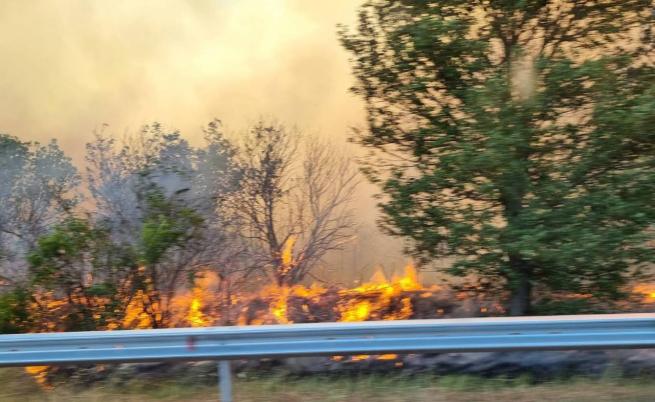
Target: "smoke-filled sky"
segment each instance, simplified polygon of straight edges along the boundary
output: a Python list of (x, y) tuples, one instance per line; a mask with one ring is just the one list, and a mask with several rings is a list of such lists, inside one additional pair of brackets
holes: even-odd
[[(345, 141), (352, 127), (363, 122), (362, 103), (347, 91), (353, 82), (347, 54), (340, 46), (336, 33), (336, 23), (353, 24), (360, 0), (61, 0), (0, 1), (0, 131), (27, 140), (45, 141), (55, 137), (79, 165), (83, 159), (84, 145), (103, 124), (109, 124), (108, 132), (119, 135), (127, 131), (136, 131), (144, 123), (158, 121), (169, 127), (180, 129), (187, 138), (198, 139), (201, 135), (200, 128), (214, 117), (221, 118), (229, 130), (238, 130), (259, 117), (273, 117), (308, 131)], [(360, 239), (360, 253), (398, 260), (398, 254), (369, 229), (369, 234), (379, 240)], [(366, 224), (371, 225), (374, 219), (373, 201), (365, 195), (357, 201), (358, 213)], [(379, 263), (359, 254), (341, 257), (358, 266)]]
[(105, 123), (117, 134), (155, 120), (180, 129), (190, 138), (200, 136), (200, 127), (214, 117), (221, 118), (230, 128), (237, 129), (260, 116), (275, 117), (310, 131), (345, 139), (349, 127), (362, 121), (361, 103), (346, 90), (352, 83), (347, 53), (338, 44), (335, 24), (353, 22), (359, 0), (310, 1), (304, 0), (62, 0), (25, 0), (0, 2), (0, 130), (27, 139), (44, 140), (57, 137), (66, 149), (77, 156), (94, 129)]

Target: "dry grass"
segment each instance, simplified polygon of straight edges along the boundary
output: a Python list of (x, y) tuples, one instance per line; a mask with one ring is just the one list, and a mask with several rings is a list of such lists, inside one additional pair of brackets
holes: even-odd
[[(578, 379), (535, 385), (526, 380), (496, 380), (449, 376), (438, 379), (428, 376), (408, 378), (400, 377), (363, 376), (356, 378), (329, 379), (317, 377), (293, 380), (270, 377), (235, 381), (235, 400), (241, 402), (303, 402), (307, 401), (344, 402), (372, 402), (505, 401), (519, 402), (536, 401), (579, 401), (583, 402), (616, 401), (655, 401), (655, 384), (647, 379), (637, 380), (626, 380), (607, 378), (599, 380)], [(167, 401), (171, 402), (194, 401), (217, 401), (216, 388), (207, 386), (185, 385), (172, 382), (148, 384), (140, 383), (130, 384), (121, 388), (97, 385), (91, 389), (73, 390), (62, 387), (47, 391), (43, 390), (21, 371), (16, 369), (0, 371), (3, 386), (0, 390), (0, 401), (48, 401), (53, 402), (76, 401), (105, 402)]]

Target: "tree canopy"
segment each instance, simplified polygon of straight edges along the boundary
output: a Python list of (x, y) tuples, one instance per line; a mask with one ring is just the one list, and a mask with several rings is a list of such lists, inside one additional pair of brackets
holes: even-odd
[(69, 157), (65, 155), (54, 139), (46, 145), (21, 141), (15, 137), (0, 133), (0, 277), (9, 282), (20, 281), (25, 276), (23, 260), (29, 249), (35, 246), (39, 237), (47, 233), (49, 229), (66, 218), (79, 199), (77, 191), (79, 176)]
[(498, 0), (478, 1), (372, 0), (362, 4), (356, 29), (341, 28), (342, 45), (351, 52), (357, 83), (352, 90), (366, 101), (367, 127), (357, 132), (357, 140), (371, 149), (373, 156), (366, 161), (365, 173), (381, 187), (382, 226), (390, 233), (409, 239), (409, 251), (423, 262), (446, 256), (456, 260), (448, 270), (455, 275), (473, 274), (488, 286), (508, 290), (510, 314), (528, 314), (535, 291), (583, 293), (604, 301), (619, 298), (624, 284), (642, 271), (643, 264), (653, 260), (653, 249), (647, 245), (655, 218), (655, 78), (652, 27), (654, 17), (652, 1), (638, 0), (557, 1), (539, 0), (513, 1)]

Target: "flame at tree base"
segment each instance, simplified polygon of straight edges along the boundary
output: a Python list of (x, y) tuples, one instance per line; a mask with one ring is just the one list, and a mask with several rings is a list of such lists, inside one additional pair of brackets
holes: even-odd
[[(450, 289), (434, 285), (426, 286), (421, 284), (414, 266), (410, 264), (405, 267), (404, 274), (388, 280), (381, 271), (377, 271), (368, 282), (351, 288), (319, 285), (267, 286), (257, 292), (243, 292), (226, 296), (222, 293), (221, 280), (214, 272), (205, 272), (196, 279), (192, 289), (178, 292), (168, 304), (164, 299), (161, 304), (170, 306), (170, 318), (165, 325), (169, 327), (203, 327), (217, 325), (250, 325), (325, 322), (351, 322), (373, 320), (391, 320), (441, 318), (464, 316), (498, 316), (506, 313), (496, 299), (487, 299), (483, 293), (458, 293)], [(164, 316), (159, 303), (149, 303), (149, 295), (138, 290), (128, 303), (123, 321), (109, 321), (102, 330), (153, 328), (153, 319), (159, 320)], [(58, 316), (65, 317), (67, 305), (63, 300), (56, 299), (49, 291), (35, 295), (35, 318), (42, 321), (42, 332), (58, 331)], [(655, 285), (639, 284), (633, 288), (633, 293), (641, 297), (643, 304), (652, 305), (655, 301)], [(371, 359), (394, 361), (399, 357), (393, 353), (378, 356), (358, 355), (349, 357), (335, 356), (334, 360), (360, 361)], [(32, 366), (25, 369), (42, 385), (47, 385), (48, 368), (44, 366)], [(43, 311), (42, 306), (46, 306), (49, 311)]]

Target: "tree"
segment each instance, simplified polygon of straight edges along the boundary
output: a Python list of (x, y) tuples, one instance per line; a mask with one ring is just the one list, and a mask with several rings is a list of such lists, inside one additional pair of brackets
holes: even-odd
[(223, 277), (243, 271), (231, 259), (242, 251), (221, 209), (225, 197), (237, 188), (238, 180), (233, 162), (234, 148), (222, 137), (219, 121), (212, 121), (205, 130), (206, 147), (194, 148), (176, 131), (167, 132), (158, 124), (144, 127), (138, 135), (129, 137), (120, 144), (116, 139), (99, 134), (94, 142), (87, 145), (88, 178), (90, 193), (96, 205), (95, 219), (99, 225), (109, 228), (113, 241), (136, 248), (143, 269), (140, 282), (143, 297), (142, 304), (154, 327), (167, 325), (171, 315), (170, 304), (175, 293), (185, 284), (191, 284), (195, 275), (201, 270), (214, 269)]
[(29, 254), (30, 272), (29, 290), (31, 294), (30, 316), (34, 324), (32, 331), (58, 330), (63, 331), (120, 328), (126, 309), (137, 290), (140, 273), (135, 250), (129, 246), (112, 243), (109, 231), (101, 227), (94, 227), (85, 219), (71, 217), (52, 228), (50, 232), (39, 239), (36, 246)]
[(147, 203), (146, 212), (141, 230), (138, 248), (140, 260), (144, 269), (143, 274), (144, 306), (153, 326), (157, 328), (167, 325), (171, 317), (171, 303), (175, 294), (179, 290), (181, 281), (192, 278), (200, 266), (196, 262), (201, 255), (206, 243), (203, 238), (204, 218), (193, 209), (186, 206), (178, 200), (168, 198), (158, 189), (154, 188), (146, 193)]
[(43, 235), (52, 227), (66, 218), (76, 204), (79, 198), (76, 189), (79, 182), (79, 176), (76, 169), (54, 140), (46, 145), (35, 143), (23, 142), (12, 136), (0, 134), (0, 266), (2, 270), (0, 274), (5, 280), (13, 282), (24, 278), (25, 274), (24, 258), (27, 252), (36, 245), (38, 238)]
[(313, 139), (302, 142), (298, 132), (291, 131), (281, 125), (261, 121), (254, 125), (247, 135), (239, 155), (239, 163), (241, 175), (241, 189), (230, 198), (231, 208), (242, 228), (241, 235), (250, 243), (254, 263), (261, 268), (277, 286), (292, 285), (301, 282), (328, 252), (340, 249), (353, 235), (354, 222), (349, 206), (357, 181), (357, 174), (348, 157), (341, 155), (328, 143)]
[(17, 333), (24, 332), (33, 326), (33, 318), (29, 313), (29, 307), (30, 297), (28, 292), (23, 287), (13, 287), (10, 291), (0, 294), (0, 334)]
[(450, 272), (457, 275), (475, 274), (483, 282), (509, 291), (509, 312), (513, 315), (530, 313), (535, 291), (591, 294), (601, 300), (621, 298), (623, 286), (649, 261), (653, 261), (653, 250), (645, 246), (655, 217), (653, 195), (655, 188), (655, 78), (652, 35), (653, 7), (650, 0), (546, 1), (465, 1), (371, 0), (361, 7), (356, 31), (340, 30), (342, 44), (350, 51), (357, 82), (353, 90), (366, 101), (367, 129), (358, 131), (358, 141), (375, 153), (365, 166), (368, 177), (382, 187), (382, 225), (389, 233), (412, 240), (408, 250), (423, 262), (440, 257), (455, 257)]

